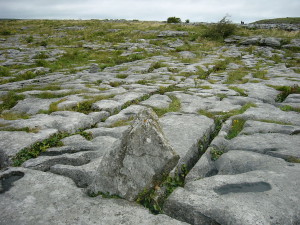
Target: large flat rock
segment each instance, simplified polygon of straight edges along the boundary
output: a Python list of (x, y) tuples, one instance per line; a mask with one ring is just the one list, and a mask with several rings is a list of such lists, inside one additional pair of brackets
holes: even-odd
[(300, 139), (298, 135), (277, 134), (276, 133), (258, 134), (260, 133), (252, 135), (241, 135), (231, 140), (226, 148), (229, 150), (241, 150), (258, 152), (263, 154), (267, 154), (272, 156), (279, 157), (284, 159), (288, 159), (291, 157), (300, 159)]
[(249, 225), (256, 224), (281, 224), (292, 225), (300, 223), (300, 207), (299, 203), (300, 199), (300, 193), (298, 189), (300, 182), (300, 169), (299, 165), (280, 167), (274, 171), (261, 170), (253, 171), (236, 175), (219, 175), (190, 182), (186, 184), (184, 188), (179, 188), (175, 190), (167, 200), (164, 206), (164, 212), (168, 215), (179, 220), (198, 225), (215, 224)]
[(38, 114), (33, 116), (29, 119), (16, 120), (11, 122), (11, 126), (18, 128), (24, 128), (24, 127), (44, 129), (57, 129), (58, 131), (65, 132), (74, 133), (80, 129), (84, 129), (89, 128), (95, 123), (95, 118), (91, 117), (93, 116), (86, 115), (82, 113), (70, 111), (59, 111), (49, 114), (51, 115), (43, 114)]
[(147, 224), (151, 225), (156, 224), (186, 224), (164, 215), (152, 215), (147, 210), (135, 203), (131, 203), (121, 199), (109, 199), (100, 197), (92, 198), (87, 196), (82, 189), (76, 187), (71, 179), (61, 176), (28, 169), (14, 168), (0, 174), (0, 178), (2, 185), (0, 188), (0, 212), (1, 210), (0, 224), (11, 225), (22, 224), (26, 225), (39, 224), (47, 224), (51, 225), (64, 224), (70, 225), (77, 224), (93, 225), (91, 224), (107, 225), (124, 224), (128, 225)]
[(43, 130), (37, 133), (30, 133), (17, 131), (13, 132), (5, 131), (0, 131), (0, 169), (8, 166), (12, 164), (11, 158), (17, 154), (21, 150), (47, 138), (56, 133), (58, 131), (55, 129), (46, 129), (48, 130)]
[(214, 122), (212, 119), (196, 114), (172, 113), (168, 113), (159, 119), (163, 131), (166, 137), (170, 143), (173, 147), (175, 151), (180, 157), (178, 165), (179, 169), (181, 165), (186, 165), (189, 169), (196, 163), (199, 157), (199, 144), (207, 145), (210, 136), (214, 129)]

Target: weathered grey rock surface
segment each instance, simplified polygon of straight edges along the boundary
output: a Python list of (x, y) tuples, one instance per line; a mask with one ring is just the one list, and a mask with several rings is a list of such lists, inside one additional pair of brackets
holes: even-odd
[(23, 224), (27, 225), (36, 224), (69, 224), (99, 224), (103, 225), (112, 224), (126, 224), (130, 225), (135, 224), (187, 224), (171, 218), (165, 215), (151, 215), (148, 210), (134, 203), (119, 199), (107, 199), (100, 197), (92, 198), (87, 196), (82, 189), (77, 188), (69, 178), (48, 173), (32, 170), (17, 168), (0, 173), (1, 186), (0, 187), (0, 209), (1, 211), (0, 224), (10, 225)]
[(148, 109), (139, 113), (133, 124), (124, 135), (120, 145), (113, 150), (107, 153), (103, 158), (97, 170), (93, 183), (90, 185), (89, 190), (92, 193), (96, 193), (100, 192), (104, 193), (108, 193), (112, 195), (118, 195), (129, 200), (135, 200), (144, 189), (149, 189), (162, 182), (163, 177), (170, 172), (175, 166), (179, 158), (175, 153), (162, 132), (158, 123), (158, 119), (154, 112)]
[(300, 194), (298, 190), (300, 169), (298, 165), (281, 167), (274, 171), (259, 170), (235, 175), (227, 175), (225, 176), (219, 175), (187, 183), (184, 188), (179, 188), (175, 190), (165, 203), (164, 210), (166, 214), (183, 221), (193, 224), (288, 224), (297, 224), (299, 221), (299, 202)]

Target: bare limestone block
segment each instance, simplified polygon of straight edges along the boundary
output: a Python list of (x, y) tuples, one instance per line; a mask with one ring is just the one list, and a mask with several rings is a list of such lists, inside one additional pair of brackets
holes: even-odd
[(120, 145), (116, 146), (113, 150), (107, 153), (103, 158), (98, 168), (93, 182), (88, 188), (91, 193), (99, 193), (97, 192), (107, 193), (113, 195), (118, 195), (126, 199), (131, 201), (136, 199), (139, 193), (146, 189), (153, 187), (161, 182), (164, 176), (168, 174), (177, 164), (179, 157), (174, 151), (166, 139), (158, 122), (158, 118), (152, 109), (145, 109), (139, 113), (133, 124), (125, 133)]

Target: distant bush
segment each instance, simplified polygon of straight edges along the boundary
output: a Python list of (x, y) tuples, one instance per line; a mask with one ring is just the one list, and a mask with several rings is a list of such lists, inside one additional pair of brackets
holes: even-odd
[(186, 18), (185, 23), (190, 23), (190, 21), (191, 20), (187, 19)]
[(167, 19), (167, 23), (181, 23), (181, 19), (176, 17), (170, 17)]
[(214, 24), (208, 27), (203, 36), (214, 40), (222, 40), (228, 37), (229, 36), (234, 34), (237, 28), (237, 26), (230, 21), (227, 17), (223, 17), (217, 24)]

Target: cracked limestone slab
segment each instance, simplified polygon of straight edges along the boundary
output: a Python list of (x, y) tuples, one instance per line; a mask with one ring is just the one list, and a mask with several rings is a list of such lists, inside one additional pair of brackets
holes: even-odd
[(252, 107), (247, 110), (247, 111), (240, 115), (235, 116), (235, 118), (243, 118), (246, 120), (262, 120), (275, 121), (298, 126), (300, 125), (300, 120), (299, 113), (290, 111), (291, 112), (285, 112), (274, 106), (269, 104), (259, 104), (258, 102), (257, 107)]
[(157, 94), (153, 95), (148, 99), (139, 103), (142, 105), (158, 108), (168, 108), (170, 103), (173, 101), (166, 95), (162, 95)]
[(207, 145), (211, 134), (215, 127), (213, 120), (204, 116), (196, 114), (172, 113), (168, 113), (159, 119), (163, 131), (166, 137), (174, 149), (176, 153), (181, 157), (177, 166), (180, 170), (181, 165), (185, 165), (190, 168), (197, 162), (199, 155), (199, 144)]
[(292, 166), (279, 167), (277, 170), (270, 171), (266, 170), (260, 170), (234, 175), (218, 175), (190, 182), (186, 184), (184, 188), (177, 188), (169, 197), (166, 201), (163, 209), (166, 214), (179, 220), (198, 225), (215, 224), (249, 225), (256, 224), (283, 224), (292, 225), (300, 223), (300, 207), (299, 203), (300, 195), (298, 188), (300, 184), (300, 166), (296, 164)]
[(11, 158), (15, 156), (18, 152), (25, 148), (30, 146), (37, 142), (41, 141), (47, 138), (56, 133), (57, 133), (57, 129), (48, 129), (46, 130), (42, 130), (37, 133), (31, 133), (16, 131), (0, 131), (0, 168), (4, 168), (12, 164), (11, 159)]
[(14, 107), (10, 109), (11, 112), (20, 113), (25, 113), (31, 115), (37, 114), (40, 110), (48, 110), (51, 103), (56, 102), (61, 99), (58, 98), (50, 99), (30, 98), (27, 98), (23, 100), (18, 102)]
[(152, 109), (145, 109), (138, 114), (132, 126), (127, 130), (122, 139), (120, 145), (115, 147), (112, 151), (107, 152), (100, 163), (93, 182), (88, 188), (89, 192), (94, 193), (102, 192), (117, 195), (131, 201), (135, 200), (142, 191), (153, 187), (161, 182), (165, 175), (169, 173), (177, 164), (179, 157), (172, 148), (165, 137), (158, 122), (158, 118)]
[(227, 150), (240, 150), (257, 152), (281, 158), (288, 160), (290, 157), (300, 159), (300, 140), (299, 135), (290, 135), (274, 133), (268, 133), (266, 134), (240, 135), (231, 140), (226, 147)]
[(142, 224), (149, 225), (158, 224), (167, 225), (171, 224), (178, 225), (186, 223), (175, 220), (165, 215), (151, 215), (148, 210), (137, 204), (120, 199), (107, 199), (100, 196), (93, 198), (87, 196), (83, 189), (77, 188), (71, 179), (61, 176), (49, 173), (38, 171), (19, 168), (14, 168), (0, 174), (1, 183), (5, 185), (5, 190), (0, 184), (0, 212), (1, 210), (0, 224), (11, 225), (22, 224), (26, 225), (39, 224), (47, 224), (51, 225), (64, 224), (70, 225), (75, 224), (81, 224), (90, 225), (94, 224), (105, 225), (113, 225), (117, 224), (132, 225), (137, 225)]
[(103, 100), (93, 103), (92, 108), (96, 110), (101, 110), (109, 112), (111, 114), (116, 113), (114, 112), (120, 111), (123, 105), (123, 103), (113, 100)]
[(94, 118), (88, 115), (82, 113), (69, 111), (58, 111), (50, 114), (51, 115), (42, 114), (38, 114), (33, 116), (29, 119), (25, 119), (15, 120), (11, 122), (11, 126), (17, 128), (21, 128), (25, 127), (42, 129), (56, 129), (61, 132), (65, 132), (74, 133), (80, 129), (89, 128), (94, 124)]

